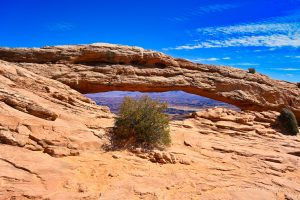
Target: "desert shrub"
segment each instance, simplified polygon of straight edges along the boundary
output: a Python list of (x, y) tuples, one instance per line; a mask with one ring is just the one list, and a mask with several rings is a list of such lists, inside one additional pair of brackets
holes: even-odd
[(256, 73), (256, 69), (254, 68), (248, 68), (248, 73), (255, 74)]
[(143, 96), (136, 100), (130, 97), (125, 97), (120, 109), (118, 117), (116, 119), (113, 131), (115, 137), (122, 141), (127, 141), (124, 143), (136, 144), (143, 145), (149, 147), (159, 147), (168, 146), (171, 142), (169, 131), (169, 118), (163, 111), (167, 108), (167, 104), (156, 101), (147, 96)]
[(290, 109), (286, 108), (284, 108), (281, 112), (279, 117), (278, 118), (281, 126), (287, 134), (292, 135), (297, 135), (298, 132), (299, 134), (298, 124), (296, 118), (294, 114)]
[(296, 83), (298, 88), (300, 88), (300, 82), (298, 82)]

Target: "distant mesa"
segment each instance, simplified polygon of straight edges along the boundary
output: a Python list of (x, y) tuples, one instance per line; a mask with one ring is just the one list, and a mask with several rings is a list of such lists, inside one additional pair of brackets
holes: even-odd
[(99, 105), (109, 106), (111, 112), (117, 114), (120, 106), (125, 96), (129, 96), (134, 98), (138, 98), (144, 95), (150, 96), (150, 97), (159, 101), (168, 103), (168, 108), (165, 112), (171, 115), (184, 115), (205, 109), (215, 107), (221, 107), (228, 108), (234, 110), (240, 110), (240, 109), (232, 105), (218, 101), (196, 95), (187, 93), (182, 91), (173, 91), (158, 93), (154, 92), (148, 93), (135, 92), (118, 91), (108, 92), (90, 94), (86, 94), (85, 96), (90, 98), (95, 101)]

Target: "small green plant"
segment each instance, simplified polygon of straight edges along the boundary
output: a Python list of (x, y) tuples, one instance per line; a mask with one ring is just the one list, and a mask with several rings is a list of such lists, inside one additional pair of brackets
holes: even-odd
[(167, 108), (167, 104), (156, 101), (147, 96), (143, 96), (136, 100), (130, 97), (125, 97), (120, 109), (118, 117), (117, 116), (113, 130), (114, 137), (127, 144), (143, 145), (151, 148), (155, 147), (159, 147), (168, 146), (171, 142), (169, 131), (169, 118), (163, 111)]
[(286, 108), (284, 108), (281, 112), (279, 117), (278, 117), (281, 127), (285, 130), (287, 134), (292, 135), (297, 135), (299, 133), (298, 124), (296, 118), (294, 114), (290, 109)]
[(256, 73), (256, 69), (254, 68), (248, 68), (248, 73), (255, 74)]

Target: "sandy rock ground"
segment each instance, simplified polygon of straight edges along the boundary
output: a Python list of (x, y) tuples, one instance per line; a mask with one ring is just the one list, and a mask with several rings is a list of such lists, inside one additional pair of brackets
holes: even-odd
[[(182, 121), (171, 121), (170, 125), (172, 141), (172, 145), (164, 151), (146, 151), (142, 149), (107, 151), (102, 147), (109, 144), (107, 129), (113, 126), (115, 116), (105, 106), (98, 106), (92, 101), (70, 87), (50, 76), (43, 75), (40, 69), (34, 70), (36, 66), (51, 71), (52, 64), (24, 64), (0, 61), (0, 199), (58, 199), (166, 199), (262, 199), (295, 200), (300, 199), (300, 136), (285, 136), (274, 125), (279, 112), (273, 111), (251, 111), (237, 112), (222, 108), (208, 109), (194, 114)], [(299, 94), (292, 84), (280, 82), (279, 92), (286, 84), (295, 95)], [(158, 55), (149, 53), (148, 64), (156, 61)], [(68, 64), (61, 63), (62, 67), (56, 66), (55, 71), (65, 70)], [(167, 56), (165, 64), (174, 64), (172, 59)], [(79, 70), (78, 66), (72, 65), (68, 69)], [(121, 53), (126, 59), (126, 51)], [(68, 47), (56, 47), (63, 50)], [(36, 57), (32, 56), (32, 63)]]
[[(33, 151), (10, 145), (0, 145), (1, 188), (0, 193), (1, 199), (16, 197), (16, 199), (149, 199), (284, 199), (300, 199), (300, 173), (299, 168), (300, 136), (285, 136), (270, 127), (270, 123), (257, 121), (253, 113), (239, 113), (221, 108), (217, 108), (200, 112), (191, 118), (181, 121), (173, 121), (171, 124), (172, 146), (162, 153), (172, 154), (177, 158), (175, 163), (162, 163), (150, 161), (148, 152), (135, 153), (125, 150), (107, 152), (100, 148), (80, 151), (80, 155), (56, 158), (40, 151)], [(242, 124), (236, 122), (243, 116), (249, 119)], [(102, 140), (103, 144), (109, 142), (104, 134)], [(275, 117), (277, 113), (271, 113)], [(112, 118), (108, 124), (112, 124)]]

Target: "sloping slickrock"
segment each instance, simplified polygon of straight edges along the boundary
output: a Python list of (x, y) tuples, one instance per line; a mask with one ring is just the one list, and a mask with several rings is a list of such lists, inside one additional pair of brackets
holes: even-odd
[(88, 93), (115, 90), (148, 91), (157, 91), (180, 90), (211, 98), (232, 104), (247, 110), (262, 111), (266, 111), (270, 110), (279, 111), (284, 107), (289, 106), (295, 113), (299, 121), (300, 119), (300, 89), (294, 84), (282, 81), (274, 80), (264, 75), (258, 73), (254, 74), (247, 73), (246, 71), (229, 67), (224, 67), (209, 65), (197, 64), (181, 59), (176, 59), (158, 52), (146, 50), (141, 48), (107, 44), (91, 44), (93, 45), (60, 46), (28, 49), (24, 48), (8, 49), (10, 48), (0, 48), (0, 59), (16, 63), (20, 66), (46, 77), (57, 80), (68, 85), (79, 92)]
[[(150, 162), (147, 157), (141, 157), (141, 150), (137, 149), (138, 155), (126, 151), (110, 152), (86, 152), (78, 157), (65, 157), (61, 159), (77, 167), (77, 171), (74, 178), (85, 183), (88, 190), (84, 192), (92, 196), (98, 194), (100, 199), (199, 199), (209, 200), (214, 199), (254, 199), (262, 200), (275, 199), (280, 200), (289, 199), (300, 199), (299, 183), (300, 184), (299, 157), (288, 153), (300, 150), (300, 137), (285, 136), (273, 129), (271, 123), (256, 121), (253, 113), (243, 112), (242, 113), (220, 108), (198, 112), (196, 117), (187, 119), (183, 121), (173, 121), (171, 125), (172, 145), (165, 153), (175, 155), (178, 161), (183, 160), (190, 163), (186, 165), (179, 162), (173, 163)], [(247, 130), (243, 128), (239, 130), (237, 119), (244, 116), (250, 118), (253, 125), (240, 124), (240, 125), (252, 127)], [(217, 122), (228, 122), (227, 126), (218, 127), (213, 124)], [(223, 115), (218, 120), (213, 116), (215, 112)], [(192, 146), (185, 146), (184, 141), (188, 142)], [(279, 114), (271, 112), (274, 118)], [(208, 121), (216, 121), (210, 124)], [(185, 125), (191, 126), (186, 129)], [(154, 150), (155, 154), (160, 153)]]
[[(60, 82), (43, 77), (10, 63), (0, 61), (0, 143), (13, 145), (36, 151), (43, 151), (54, 156), (77, 155), (80, 149), (92, 148), (97, 149), (101, 145), (97, 133), (106, 127), (105, 121), (111, 121), (112, 115), (107, 107), (96, 106), (95, 103)], [(99, 126), (94, 126), (101, 118), (105, 118)]]
[[(38, 49), (0, 49), (0, 199), (58, 199), (183, 199), (295, 199), (300, 199), (300, 136), (285, 136), (274, 126), (281, 107), (288, 105), (299, 115), (299, 89), (294, 84), (273, 80), (260, 74), (249, 74), (244, 71), (227, 67), (220, 67), (196, 64), (186, 61), (172, 58), (163, 54), (138, 48), (103, 44), (49, 47)], [(173, 145), (164, 151), (145, 152), (140, 149), (134, 153), (124, 150), (108, 152), (100, 147), (110, 145), (110, 141), (106, 129), (113, 126), (114, 116), (107, 107), (98, 105), (78, 92), (97, 92), (117, 89), (124, 90), (156, 91), (183, 90), (234, 104), (246, 110), (238, 112), (222, 108), (208, 109), (194, 114), (182, 121), (172, 121), (170, 127)]]

